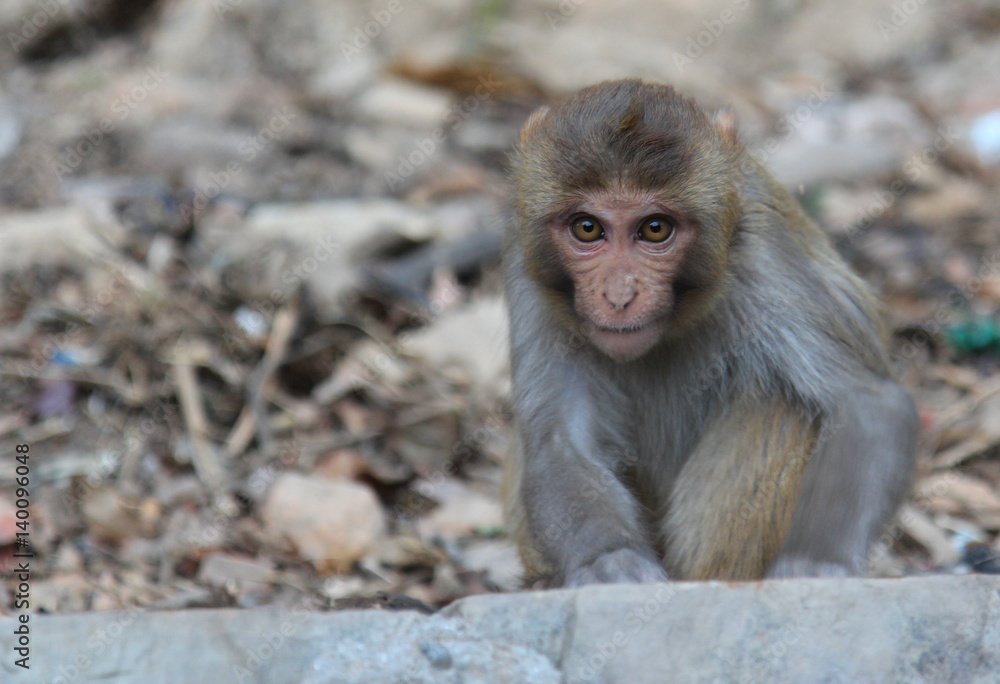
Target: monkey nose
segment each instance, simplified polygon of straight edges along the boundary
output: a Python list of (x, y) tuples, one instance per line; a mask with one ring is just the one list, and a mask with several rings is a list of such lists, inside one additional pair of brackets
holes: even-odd
[(604, 297), (612, 306), (616, 310), (623, 310), (635, 299), (637, 293), (635, 288), (630, 286), (615, 288), (609, 288), (604, 291)]

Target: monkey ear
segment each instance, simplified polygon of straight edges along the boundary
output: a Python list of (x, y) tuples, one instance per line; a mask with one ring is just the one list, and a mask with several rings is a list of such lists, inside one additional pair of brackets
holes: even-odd
[(547, 106), (542, 106), (534, 111), (529, 117), (521, 129), (519, 137), (519, 143), (524, 143), (547, 117), (551, 109)]
[(735, 114), (732, 109), (727, 107), (720, 110), (715, 113), (713, 122), (716, 129), (725, 141), (731, 144), (735, 144), (738, 139), (738, 127)]

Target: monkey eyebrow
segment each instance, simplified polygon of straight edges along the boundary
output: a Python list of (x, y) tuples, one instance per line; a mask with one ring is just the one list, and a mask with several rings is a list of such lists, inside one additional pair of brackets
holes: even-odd
[(563, 206), (554, 208), (551, 212), (547, 213), (542, 221), (546, 224), (554, 226), (559, 224), (568, 222), (575, 217), (579, 215), (593, 215), (595, 212), (581, 209), (582, 202), (575, 201), (571, 203), (567, 203)]
[(581, 206), (587, 200), (595, 199), (601, 201), (604, 194), (615, 204), (623, 204), (626, 200), (622, 199), (624, 195), (628, 202), (635, 206), (644, 208), (647, 216), (657, 213), (661, 213), (670, 216), (679, 220), (692, 215), (691, 209), (684, 201), (679, 198), (650, 191), (645, 189), (626, 186), (619, 190), (608, 185), (581, 198)]

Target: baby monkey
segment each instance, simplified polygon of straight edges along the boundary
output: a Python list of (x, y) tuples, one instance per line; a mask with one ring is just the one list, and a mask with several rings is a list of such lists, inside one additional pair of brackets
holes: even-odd
[(789, 193), (746, 151), (730, 121), (715, 119), (669, 86), (624, 79), (588, 87), (553, 108), (542, 107), (525, 123), (512, 160), (517, 210), (505, 244), (505, 273), (510, 321), (514, 404), (520, 447), (506, 465), (504, 497), (508, 521), (533, 586), (574, 586), (591, 583), (702, 579), (743, 580), (797, 576), (845, 576), (865, 573), (869, 546), (894, 513), (910, 481), (918, 422), (913, 402), (891, 375), (875, 300)]

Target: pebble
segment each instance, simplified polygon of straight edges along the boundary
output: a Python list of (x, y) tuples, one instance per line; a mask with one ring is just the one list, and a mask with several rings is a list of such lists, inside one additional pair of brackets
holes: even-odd
[(266, 529), (273, 538), (290, 542), (302, 558), (309, 561), (319, 572), (335, 574), (348, 572), (358, 559), (365, 555), (385, 532), (386, 523), (381, 504), (369, 487), (349, 480), (338, 480), (287, 472), (279, 477), (269, 492), (263, 511)]

